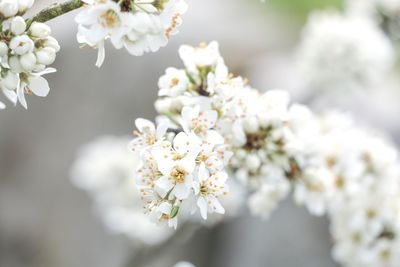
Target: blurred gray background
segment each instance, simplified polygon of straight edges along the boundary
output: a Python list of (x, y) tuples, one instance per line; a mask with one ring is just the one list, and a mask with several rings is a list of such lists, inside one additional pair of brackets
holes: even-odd
[[(270, 65), (281, 54), (292, 50), (298, 39), (300, 29), (311, 1), (283, 0), (280, 7), (268, 3), (262, 4), (256, 0), (188, 0), (190, 7), (179, 34), (173, 38), (168, 46), (157, 53), (138, 57), (129, 56), (127, 52), (108, 47), (105, 64), (100, 70), (95, 67), (96, 52), (88, 49), (81, 49), (75, 40), (76, 28), (72, 14), (52, 21), (53, 34), (59, 41), (62, 47), (55, 64), (59, 72), (47, 76), (51, 89), (50, 95), (45, 99), (30, 97), (28, 112), (19, 107), (0, 112), (0, 267), (124, 267), (132, 251), (131, 241), (108, 233), (93, 212), (90, 199), (85, 193), (73, 187), (69, 179), (69, 170), (79, 147), (98, 136), (106, 134), (121, 135), (129, 134), (134, 127), (134, 119), (138, 117), (154, 118), (155, 114), (153, 106), (157, 91), (157, 80), (168, 66), (181, 66), (177, 51), (179, 45), (184, 43), (196, 45), (202, 41), (218, 40), (225, 59), (233, 73), (247, 75), (255, 87), (269, 89), (276, 86), (283, 88), (290, 85), (290, 79), (281, 85)], [(238, 219), (213, 229), (202, 229), (186, 242), (176, 244), (165, 249), (154, 259), (149, 260), (149, 266), (169, 267), (179, 260), (190, 260), (199, 267), (241, 267), (245, 266), (262, 267), (330, 267), (337, 266), (330, 257), (330, 238), (326, 219), (311, 217), (304, 209), (296, 207), (288, 200), (275, 212), (270, 220), (265, 222), (251, 218), (245, 213)], [(37, 9), (53, 1), (36, 0)], [(389, 129), (396, 133), (398, 128), (392, 125)], [(301, 93), (294, 92), (295, 97), (301, 99)], [(337, 1), (320, 1), (337, 5)]]

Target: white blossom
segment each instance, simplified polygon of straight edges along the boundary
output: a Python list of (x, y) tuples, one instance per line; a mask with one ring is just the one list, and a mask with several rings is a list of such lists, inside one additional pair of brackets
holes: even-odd
[[(23, 17), (15, 16), (10, 21), (8, 27), (10, 38), (0, 42), (0, 62), (2, 69), (0, 86), (1, 90), (8, 99), (15, 105), (19, 102), (25, 109), (27, 106), (26, 95), (34, 95), (42, 97), (47, 96), (50, 90), (48, 83), (42, 76), (46, 74), (55, 72), (55, 69), (46, 67), (55, 61), (56, 54), (60, 49), (57, 40), (50, 36), (51, 32), (50, 27), (43, 23), (34, 22), (28, 27)], [(33, 1), (24, 1), (17, 2), (24, 6), (21, 10), (28, 8), (32, 5)]]
[(297, 63), (308, 87), (314, 90), (344, 90), (356, 88), (370, 88), (383, 79), (384, 76), (393, 65), (394, 53), (393, 47), (389, 39), (371, 19), (361, 16), (343, 15), (332, 11), (314, 12), (310, 17), (303, 33), (302, 41), (299, 48), (297, 58)]
[(97, 0), (84, 0), (87, 5), (83, 11), (76, 17), (76, 21), (79, 25), (77, 34), (78, 42), (98, 49), (98, 58), (96, 64), (99, 67), (103, 64), (105, 56), (105, 51), (104, 44), (105, 40), (110, 39), (114, 47), (118, 49), (125, 47), (131, 55), (139, 56), (146, 52), (154, 52), (167, 44), (169, 37), (177, 32), (176, 28), (181, 24), (181, 16), (187, 11), (187, 5), (184, 0), (152, 1), (126, 2), (121, 2), (110, 0), (103, 1)]

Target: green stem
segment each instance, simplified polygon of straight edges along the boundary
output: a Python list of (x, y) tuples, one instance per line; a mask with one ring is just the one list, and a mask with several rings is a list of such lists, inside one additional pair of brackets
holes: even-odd
[(77, 9), (83, 6), (84, 2), (81, 0), (69, 0), (69, 1), (62, 3), (56, 3), (44, 9), (38, 13), (38, 14), (31, 18), (27, 20), (27, 22), (28, 28), (34, 21), (39, 22), (46, 22), (60, 16)]

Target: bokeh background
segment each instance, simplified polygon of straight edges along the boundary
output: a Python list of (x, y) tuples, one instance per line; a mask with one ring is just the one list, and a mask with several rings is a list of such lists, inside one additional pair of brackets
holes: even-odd
[[(195, 45), (203, 41), (218, 40), (223, 54), (230, 69), (236, 74), (241, 74), (249, 78), (253, 86), (262, 90), (277, 88), (288, 89), (296, 100), (307, 103), (309, 96), (298, 87), (298, 78), (293, 68), (291, 55), (298, 43), (302, 27), (310, 10), (324, 7), (341, 8), (342, 2), (338, 0), (267, 0), (265, 4), (255, 0), (188, 0), (190, 6), (179, 35), (175, 36), (167, 47), (154, 54), (137, 57), (128, 56), (126, 51), (119, 51), (109, 48), (104, 66), (100, 70), (94, 66), (96, 51), (80, 48), (76, 41), (76, 27), (71, 14), (50, 22), (54, 35), (59, 41), (62, 47), (55, 64), (58, 72), (47, 77), (51, 87), (51, 93), (46, 99), (36, 98), (29, 99), (29, 111), (19, 107), (0, 112), (0, 267), (124, 267), (131, 257), (134, 245), (129, 239), (109, 233), (93, 211), (91, 200), (86, 194), (73, 186), (70, 181), (70, 168), (80, 146), (103, 134), (128, 135), (134, 127), (134, 119), (138, 117), (154, 118), (155, 112), (153, 106), (157, 91), (157, 80), (168, 66), (181, 66), (177, 52), (179, 45), (185, 43)], [(329, 235), (329, 224), (325, 218), (312, 217), (302, 208), (296, 207), (291, 200), (286, 200), (267, 222), (251, 218), (245, 210), (239, 218), (210, 229), (200, 229), (194, 235), (174, 244), (169, 244), (155, 255), (147, 258), (143, 266), (168, 267), (180, 260), (190, 260), (199, 267), (291, 267), (337, 267), (330, 256), (331, 241)], [(394, 89), (388, 92), (347, 93), (345, 98), (326, 96), (320, 107), (334, 106), (353, 111), (356, 117), (375, 127), (384, 128), (394, 139), (400, 135), (400, 124), (396, 118), (399, 110), (395, 102), (399, 99), (398, 90)], [(36, 0), (35, 8), (39, 9), (55, 1)]]

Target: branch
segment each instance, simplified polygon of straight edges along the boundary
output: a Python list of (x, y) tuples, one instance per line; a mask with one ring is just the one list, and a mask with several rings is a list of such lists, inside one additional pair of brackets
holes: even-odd
[(60, 16), (79, 8), (83, 6), (85, 3), (81, 0), (69, 0), (69, 1), (62, 3), (56, 3), (46, 8), (41, 11), (35, 16), (27, 20), (27, 23), (29, 27), (34, 21), (39, 22), (46, 22)]

